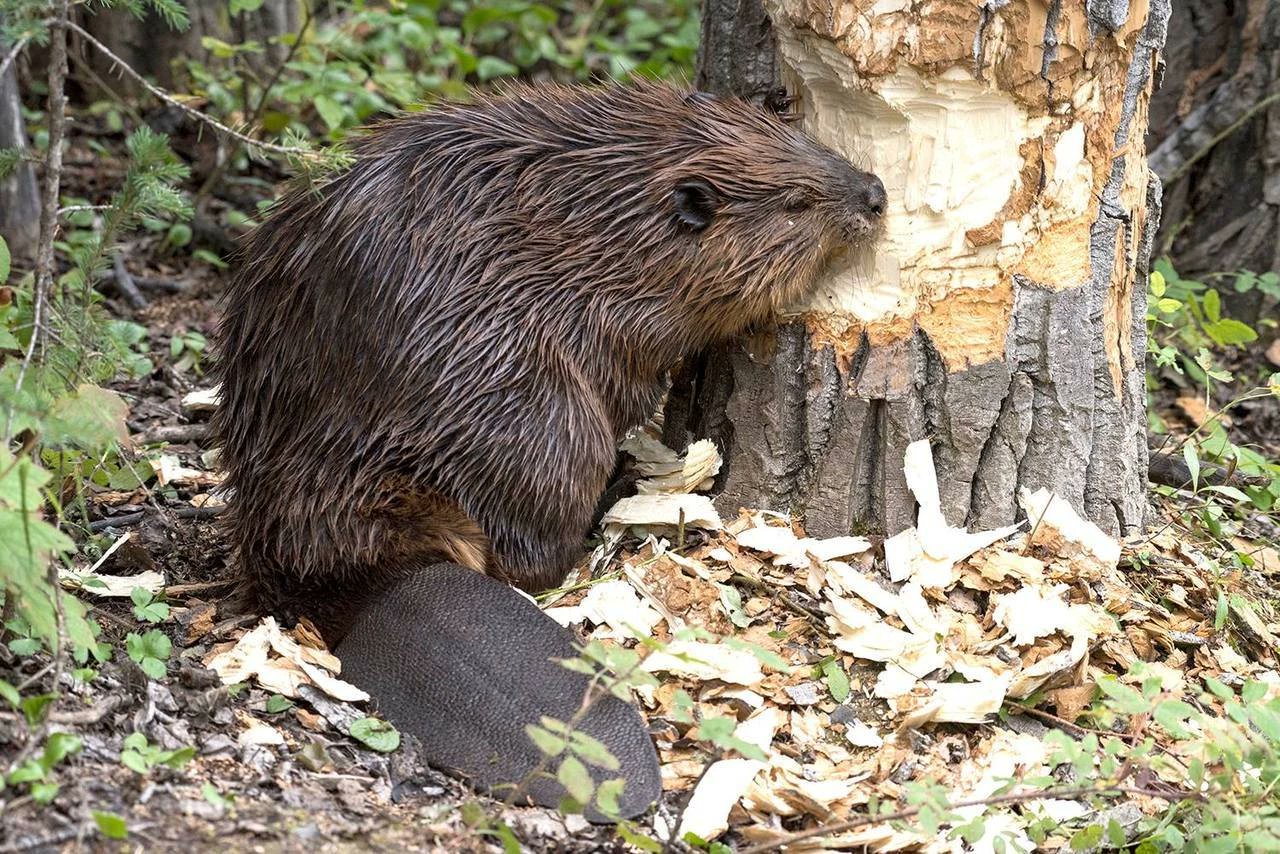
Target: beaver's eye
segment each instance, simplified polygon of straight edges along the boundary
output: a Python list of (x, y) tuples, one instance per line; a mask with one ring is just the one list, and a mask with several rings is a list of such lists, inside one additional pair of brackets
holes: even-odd
[(786, 191), (784, 195), (782, 201), (784, 209), (789, 212), (799, 212), (812, 207), (813, 203), (812, 195), (803, 190), (794, 189)]
[(680, 182), (674, 190), (672, 196), (676, 216), (681, 223), (695, 230), (703, 230), (711, 223), (719, 202), (719, 195), (709, 183), (698, 179), (691, 179)]

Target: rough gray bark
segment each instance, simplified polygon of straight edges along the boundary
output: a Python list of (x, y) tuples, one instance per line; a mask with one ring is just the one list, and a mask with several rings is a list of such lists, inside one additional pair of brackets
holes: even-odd
[[(665, 420), (665, 439), (674, 446), (705, 436), (720, 445), (726, 463), (718, 484), (721, 511), (733, 513), (741, 506), (766, 507), (803, 516), (809, 533), (819, 536), (876, 531), (891, 535), (914, 522), (915, 506), (902, 473), (903, 452), (912, 440), (931, 438), (943, 505), (951, 523), (995, 528), (1016, 519), (1016, 489), (1049, 487), (1112, 533), (1129, 533), (1144, 525), (1147, 457), (1143, 365), (1145, 287), (1133, 287), (1127, 298), (1135, 358), (1114, 392), (1103, 317), (1111, 286), (1110, 272), (1120, 230), (1132, 226), (1130, 211), (1114, 203), (1123, 181), (1123, 155), (1116, 156), (1090, 236), (1090, 254), (1096, 261), (1092, 278), (1073, 288), (1016, 277), (1004, 359), (949, 373), (924, 331), (890, 345), (874, 345), (864, 336), (852, 358), (841, 360), (828, 346), (815, 346), (805, 324), (794, 323), (693, 359), (674, 378)], [(760, 40), (759, 6), (710, 0), (706, 6), (698, 82), (714, 90), (751, 96), (773, 81), (776, 47)], [(1132, 134), (1142, 134), (1138, 107), (1164, 36), (1170, 0), (1154, 0), (1124, 83), (1122, 119), (1115, 135), (1115, 151), (1123, 152)], [(1135, 251), (1120, 250), (1143, 282), (1159, 210), (1159, 181), (1152, 176), (1147, 193), (1149, 216)], [(1128, 17), (1125, 3), (1090, 3), (1090, 25), (1100, 31)], [(1052, 21), (1044, 39), (1047, 54), (1054, 50)], [(1006, 4), (990, 4), (994, 15)]]
[[(10, 176), (0, 181), (0, 236), (4, 237), (14, 255), (34, 259), (39, 235), (39, 193), (34, 169), (29, 162), (22, 161)], [(15, 62), (0, 77), (0, 148), (12, 148), (24, 151), (28, 148), (26, 129), (21, 112)], [(7, 55), (10, 47), (0, 39), (0, 61)]]
[(1225, 3), (1220, 0), (1180, 0), (1171, 18), (1164, 89), (1152, 100), (1149, 143), (1152, 167), (1165, 183), (1165, 219), (1160, 232), (1159, 251), (1170, 252), (1179, 271), (1196, 274), (1244, 269), (1257, 271), (1280, 270), (1280, 3), (1264, 0)]

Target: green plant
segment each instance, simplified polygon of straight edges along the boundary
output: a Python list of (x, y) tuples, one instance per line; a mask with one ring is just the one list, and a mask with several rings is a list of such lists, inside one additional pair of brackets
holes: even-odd
[(171, 652), (171, 640), (161, 631), (153, 629), (144, 634), (130, 633), (126, 636), (126, 649), (129, 656), (147, 675), (154, 679), (162, 679), (167, 671), (166, 662)]
[(135, 587), (130, 593), (130, 597), (133, 604), (133, 613), (139, 621), (151, 623), (158, 623), (168, 619), (170, 615), (169, 606), (160, 597), (143, 587)]
[(1222, 303), (1219, 291), (1199, 281), (1180, 278), (1168, 259), (1159, 259), (1150, 277), (1149, 286), (1151, 301), (1147, 317), (1148, 334), (1154, 346), (1153, 355), (1156, 366), (1168, 370), (1162, 375), (1181, 386), (1183, 374), (1198, 384), (1209, 385), (1211, 381), (1231, 382), (1231, 374), (1214, 365), (1210, 348), (1240, 347), (1257, 339), (1257, 332), (1242, 321), (1222, 316)]
[[(1179, 512), (1186, 523), (1219, 543), (1227, 559), (1247, 567), (1253, 558), (1230, 547), (1227, 542), (1238, 527), (1237, 520), (1255, 512), (1271, 513), (1280, 499), (1280, 461), (1270, 460), (1255, 449), (1233, 441), (1222, 416), (1248, 402), (1270, 398), (1280, 399), (1280, 374), (1272, 374), (1255, 385), (1246, 384), (1219, 363), (1222, 354), (1231, 353), (1257, 339), (1257, 331), (1240, 321), (1224, 316), (1220, 291), (1204, 283), (1180, 277), (1167, 259), (1161, 259), (1150, 276), (1148, 326), (1153, 364), (1148, 374), (1148, 388), (1153, 391), (1167, 383), (1184, 390), (1190, 384), (1202, 386), (1208, 417), (1172, 448), (1181, 453), (1190, 473), (1191, 499), (1179, 502)], [(1274, 299), (1280, 292), (1280, 274), (1239, 272), (1207, 276), (1207, 280), (1230, 284), (1238, 292), (1257, 290)], [(1205, 463), (1217, 464), (1248, 479), (1239, 485), (1207, 484), (1200, 479)], [(1152, 431), (1158, 434), (1169, 432), (1154, 406), (1148, 407)], [(1159, 491), (1170, 496), (1175, 490), (1161, 486)]]
[(150, 744), (143, 733), (135, 732), (125, 737), (120, 757), (120, 763), (141, 775), (146, 776), (156, 767), (164, 767), (173, 770), (180, 769), (195, 756), (195, 747), (186, 746), (171, 750), (164, 750), (157, 746)]
[[(378, 6), (339, 1), (335, 13), (318, 25), (309, 13), (299, 31), (276, 39), (289, 55), (279, 74), (264, 78), (253, 71), (269, 47), (256, 42), (232, 44), (208, 37), (201, 42), (208, 55), (187, 62), (193, 91), (208, 99), (217, 115), (242, 114), (276, 135), (289, 130), (303, 136), (316, 132), (331, 139), (340, 139), (345, 131), (387, 112), (443, 98), (466, 97), (467, 87), (519, 76), (545, 76), (565, 81), (625, 77), (632, 74), (655, 77), (689, 76), (698, 41), (697, 4), (687, 0), (643, 0), (637, 4), (620, 0), (550, 0), (544, 3), (521, 0), (417, 0)], [(243, 0), (231, 0), (235, 11), (244, 6)]]
[(60, 786), (50, 778), (53, 769), (67, 757), (80, 751), (83, 742), (77, 735), (61, 732), (49, 733), (40, 755), (28, 759), (5, 776), (0, 777), (0, 787), (28, 785), (28, 794), (38, 803), (45, 804), (50, 802), (57, 796)]
[(176, 360), (173, 366), (176, 371), (194, 370), (197, 375), (201, 374), (201, 357), (207, 346), (205, 335), (195, 331), (184, 331), (171, 337), (170, 350), (171, 357)]

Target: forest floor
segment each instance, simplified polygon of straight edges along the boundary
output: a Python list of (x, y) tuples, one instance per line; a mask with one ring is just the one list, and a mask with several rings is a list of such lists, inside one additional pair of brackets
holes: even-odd
[[(584, 636), (633, 647), (635, 625), (685, 653), (648, 668), (662, 679), (641, 698), (661, 753), (666, 793), (655, 822), (742, 846), (859, 813), (872, 800), (903, 803), (915, 783), (938, 783), (956, 800), (993, 797), (1004, 779), (1055, 775), (1065, 784), (1082, 782), (1055, 760), (1053, 731), (1074, 740), (1119, 735), (1130, 741), (1150, 735), (1173, 750), (1179, 745), (1159, 729), (1119, 732), (1097, 715), (1098, 683), (1113, 675), (1134, 686), (1133, 664), (1144, 662), (1165, 695), (1203, 704), (1198, 681), (1209, 676), (1233, 687), (1253, 679), (1279, 692), (1280, 622), (1271, 592), (1280, 569), (1274, 529), (1242, 525), (1231, 543), (1253, 559), (1247, 568), (1229, 566), (1184, 521), (1189, 493), (1153, 499), (1151, 533), (1122, 545), (1081, 527), (1062, 501), (1038, 505), (1041, 525), (973, 539), (928, 515), (931, 467), (910, 460), (923, 511), (912, 542), (887, 547), (881, 538), (812, 541), (777, 515), (748, 512), (716, 524), (635, 528), (622, 512), (607, 550), (581, 563), (575, 591), (546, 605)], [(502, 850), (517, 841), (528, 850), (626, 850), (613, 830), (547, 810), (503, 806), (422, 765), (409, 738), (392, 754), (369, 749), (345, 733), (346, 702), (311, 691), (287, 700), (259, 674), (229, 687), (207, 665), (259, 624), (229, 607), (228, 553), (214, 520), (218, 474), (204, 433), (207, 410), (189, 397), (210, 384), (170, 349), (175, 336), (213, 332), (221, 274), (209, 267), (125, 257), (135, 278), (178, 283), (173, 292), (148, 289), (149, 308), (113, 307), (149, 329), (155, 372), (117, 387), (130, 403), (137, 464), (155, 472), (148, 484), (132, 489), (96, 488), (90, 495), (87, 520), (103, 546), (117, 545), (91, 572), (107, 580), (161, 577), (153, 586), (170, 611), (157, 623), (140, 622), (128, 579), (110, 596), (82, 591), (117, 654), (87, 683), (63, 674), (65, 695), (51, 715), (52, 728), (83, 741), (53, 803), (9, 799), (0, 831), (0, 852), (134, 847), (140, 850)], [(1099, 819), (1096, 800), (1060, 798), (996, 808), (968, 850), (990, 850), (995, 833), (1030, 844), (1029, 828), (1047, 813), (1064, 827)], [(1106, 813), (1132, 842), (1142, 820), (1164, 811), (1179, 782), (1154, 775), (1135, 779), (1128, 795), (1106, 801)], [(837, 839), (848, 848), (963, 850), (916, 826), (883, 824), (848, 828)], [(150, 678), (124, 653), (125, 636), (159, 629), (173, 642), (163, 677)], [(696, 490), (710, 462), (669, 455), (642, 440), (635, 446), (643, 464)], [(1235, 423), (1272, 460), (1280, 456), (1276, 413), (1258, 406)], [(758, 750), (726, 748), (683, 718), (687, 696), (701, 721), (724, 715), (738, 724), (736, 738)], [(0, 665), (14, 684), (41, 676), (42, 659), (0, 651)], [(17, 713), (0, 712), (0, 747), (20, 748), (26, 729)], [(1194, 424), (1195, 415), (1172, 395), (1156, 397), (1175, 423)], [(127, 841), (107, 840), (96, 812), (123, 818)], [(1058, 830), (1034, 842), (1043, 849), (1066, 848), (1070, 835)], [(731, 646), (688, 639), (689, 629), (739, 640)], [(143, 733), (146, 745), (126, 747), (129, 733)], [(636, 826), (653, 834), (653, 815)], [(964, 676), (935, 682), (936, 671)]]

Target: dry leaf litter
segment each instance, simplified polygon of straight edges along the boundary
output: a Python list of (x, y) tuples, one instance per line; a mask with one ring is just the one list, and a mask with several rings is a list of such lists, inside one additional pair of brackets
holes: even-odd
[[(1006, 779), (1048, 774), (1047, 726), (1067, 727), (1093, 700), (1098, 676), (1123, 673), (1138, 660), (1161, 669), (1170, 691), (1194, 690), (1193, 680), (1207, 674), (1237, 685), (1246, 677), (1280, 685), (1274, 670), (1275, 633), (1256, 613), (1239, 615), (1258, 643), (1246, 660), (1205, 621), (1204, 558), (1166, 532), (1143, 544), (1161, 557), (1148, 580), (1168, 591), (1158, 600), (1144, 596), (1118, 568), (1122, 546), (1046, 489), (1017, 496), (1028, 522), (992, 531), (968, 531), (945, 520), (928, 442), (910, 444), (903, 459), (907, 482), (920, 507), (916, 526), (878, 543), (864, 537), (811, 538), (782, 514), (745, 510), (726, 522), (706, 495), (721, 463), (711, 442), (697, 442), (681, 456), (640, 430), (623, 444), (641, 476), (636, 496), (620, 500), (603, 518), (604, 543), (564, 586), (571, 591), (543, 603), (549, 615), (590, 639), (631, 646), (641, 637), (664, 643), (643, 658), (642, 669), (660, 676), (660, 686), (638, 698), (657, 735), (665, 791), (684, 809), (659, 812), (653, 826), (659, 837), (690, 832), (710, 841), (732, 831), (746, 843), (773, 841), (782, 831), (846, 819), (869, 803), (901, 801), (908, 781), (942, 783), (954, 802), (990, 797)], [(305, 626), (285, 633), (269, 617), (203, 659), (227, 685), (249, 680), (285, 696), (359, 703), (366, 695), (340, 678), (340, 663)], [(1043, 814), (1065, 821), (1087, 811), (1077, 802), (1048, 800), (1029, 805), (987, 808), (987, 838), (965, 849), (958, 840), (880, 825), (792, 845), (788, 850), (865, 847), (870, 850), (991, 851), (998, 833), (1032, 847), (1023, 827)], [(738, 721), (735, 737), (760, 749), (765, 759), (709, 754), (674, 708), (680, 693), (692, 698), (696, 719), (730, 716)], [(240, 743), (276, 744), (280, 733), (248, 714), (239, 717)], [(998, 719), (1001, 708), (1037, 692), (1053, 711)], [(111, 579), (87, 573), (67, 581), (99, 595), (120, 595)], [(1163, 805), (1156, 801), (1131, 805), (1150, 814)], [(1043, 847), (1062, 848), (1066, 840), (1051, 838)]]

